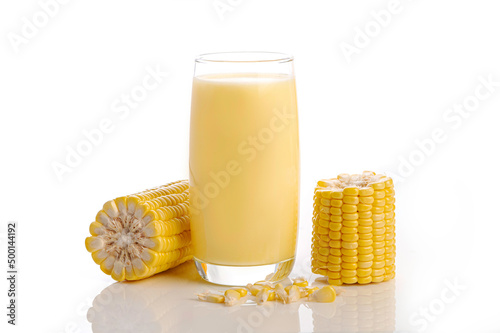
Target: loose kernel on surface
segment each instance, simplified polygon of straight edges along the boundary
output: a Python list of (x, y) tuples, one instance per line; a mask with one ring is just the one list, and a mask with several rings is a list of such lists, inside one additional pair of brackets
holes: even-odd
[(310, 300), (312, 300), (316, 302), (328, 303), (329, 302), (334, 302), (336, 298), (336, 294), (335, 289), (331, 286), (325, 286), (315, 291), (309, 296)]
[(247, 295), (248, 291), (246, 288), (233, 288), (231, 289), (237, 291), (240, 295), (240, 297), (243, 297)]
[(277, 283), (275, 287), (275, 299), (284, 303), (286, 302), (287, 294), (282, 284), (281, 283)]
[(269, 293), (270, 293), (268, 288), (262, 288), (256, 295), (256, 300), (257, 304), (261, 305), (268, 301), (269, 297)]
[(292, 303), (297, 301), (300, 300), (301, 296), (301, 292), (299, 287), (296, 285), (292, 285), (287, 292), (288, 292), (287, 298), (286, 299), (286, 303)]
[(224, 303), (225, 299), (226, 298), (222, 295), (210, 292), (206, 292), (197, 295), (199, 300), (214, 303)]
[(229, 289), (224, 292), (225, 299), (225, 304), (228, 306), (233, 306), (236, 304), (237, 304), (241, 297), (241, 294), (237, 291), (233, 289)]
[[(304, 277), (301, 277), (293, 279), (293, 285), (296, 285), (300, 287), (306, 287), (308, 286), (308, 282)], [(327, 248), (327, 256), (329, 252)]]

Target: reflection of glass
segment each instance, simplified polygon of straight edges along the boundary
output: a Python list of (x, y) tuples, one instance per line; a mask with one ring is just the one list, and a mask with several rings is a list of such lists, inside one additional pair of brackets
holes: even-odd
[(196, 61), (195, 76), (193, 81), (190, 138), (190, 180), (191, 226), (195, 260), (201, 276), (208, 281), (221, 284), (242, 285), (250, 281), (261, 280), (279, 271), (272, 279), (277, 280), (287, 276), (292, 267), (295, 255), (298, 213), (299, 183), (299, 153), (297, 108), (293, 58), (282, 54), (257, 52), (231, 52), (200, 56)]
[(116, 283), (106, 288), (94, 299), (92, 307), (88, 313), (88, 319), (92, 324), (92, 332), (97, 333), (149, 333), (224, 332), (300, 332), (299, 312), (300, 303), (285, 305), (275, 302), (269, 302), (262, 306), (258, 306), (252, 302), (242, 305), (231, 307), (227, 307), (222, 304), (217, 304), (198, 301), (195, 294), (214, 287), (201, 280), (193, 264), (187, 263), (178, 267), (144, 280), (128, 283)]
[(391, 332), (395, 331), (395, 311), (396, 307), (395, 294), (395, 280), (386, 282), (361, 286), (348, 286), (337, 288), (340, 290), (339, 296), (335, 302), (336, 306), (333, 312), (328, 311), (322, 304), (310, 303), (310, 306), (313, 311), (314, 332)]

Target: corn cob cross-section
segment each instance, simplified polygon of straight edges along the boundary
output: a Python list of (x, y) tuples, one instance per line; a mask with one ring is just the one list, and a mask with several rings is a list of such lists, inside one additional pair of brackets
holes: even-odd
[(102, 271), (118, 281), (142, 279), (176, 266), (192, 258), (190, 229), (188, 193), (189, 185), (187, 180), (182, 180), (134, 194), (117, 198), (105, 203), (102, 210), (98, 212), (95, 222), (91, 222), (90, 229), (91, 237), (87, 237), (85, 242), (87, 250), (92, 253), (92, 258), (100, 267)]
[(312, 252), (312, 272), (329, 277), (329, 283), (336, 285), (357, 283), (362, 284), (391, 280), (395, 275), (395, 207), (394, 186), (391, 178), (366, 171), (359, 175), (340, 174), (336, 179), (320, 180), (315, 190), (314, 201)]

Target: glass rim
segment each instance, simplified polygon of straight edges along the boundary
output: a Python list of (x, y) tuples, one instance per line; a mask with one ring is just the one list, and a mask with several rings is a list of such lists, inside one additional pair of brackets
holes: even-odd
[(278, 52), (256, 51), (232, 51), (230, 52), (224, 52), (206, 53), (198, 55), (195, 59), (195, 63), (283, 63), (290, 62), (294, 60), (293, 56), (288, 54)]

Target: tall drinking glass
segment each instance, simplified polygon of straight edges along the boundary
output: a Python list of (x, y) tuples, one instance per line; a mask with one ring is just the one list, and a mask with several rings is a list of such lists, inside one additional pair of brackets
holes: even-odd
[(190, 142), (190, 196), (192, 237), (195, 263), (202, 278), (210, 282), (227, 285), (245, 285), (250, 282), (266, 279), (273, 281), (281, 280), (290, 273), (295, 259), (298, 217), (299, 189), (299, 141), (295, 78), (292, 57), (284, 54), (264, 52), (231, 52), (202, 55), (196, 59), (192, 95)]

